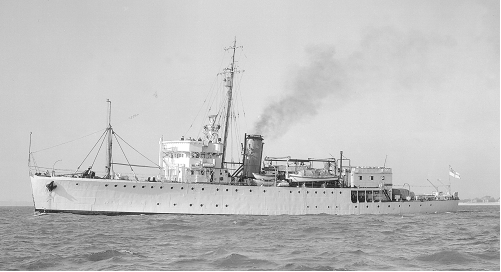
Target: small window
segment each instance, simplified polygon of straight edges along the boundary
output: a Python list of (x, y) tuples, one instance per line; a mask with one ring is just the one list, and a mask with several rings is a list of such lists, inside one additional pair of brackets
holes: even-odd
[(359, 180), (362, 180), (362, 176), (359, 176)]
[(371, 180), (374, 180), (374, 176), (371, 176)]

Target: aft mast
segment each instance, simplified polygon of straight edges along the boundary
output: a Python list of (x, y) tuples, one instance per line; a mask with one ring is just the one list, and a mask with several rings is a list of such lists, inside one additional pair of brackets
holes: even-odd
[(105, 171), (106, 173), (105, 178), (109, 179), (111, 176), (112, 155), (112, 138), (113, 130), (111, 124), (111, 102), (108, 98), (107, 100), (108, 104), (108, 125), (107, 129), (108, 139), (108, 146), (107, 150), (106, 163), (107, 163)]
[(237, 47), (236, 44), (236, 36), (233, 45), (225, 49), (226, 51), (233, 50), (231, 66), (229, 68), (225, 68), (223, 74), (228, 74), (224, 80), (226, 81), (226, 87), (228, 88), (227, 95), (228, 98), (225, 122), (224, 133), (223, 144), (223, 148), (221, 164), (221, 168), (224, 168), (225, 159), (226, 155), (227, 141), (230, 123), (231, 116), (232, 93), (233, 89), (233, 85), (234, 75), (236, 71), (235, 62), (235, 52)]

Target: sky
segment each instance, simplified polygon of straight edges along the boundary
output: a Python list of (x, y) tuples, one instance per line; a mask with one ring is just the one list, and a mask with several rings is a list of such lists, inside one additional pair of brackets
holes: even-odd
[[(112, 100), (112, 125), (118, 135), (152, 161), (158, 161), (158, 139), (175, 140), (190, 133), (198, 137), (195, 120), (201, 120), (205, 98), (213, 89), (215, 77), (227, 65), (228, 53), (223, 50), (237, 40), (237, 64), (243, 72), (238, 75), (238, 108), (244, 112), (239, 132), (264, 135), (264, 156), (291, 156), (297, 158), (339, 157), (341, 149), (352, 165), (392, 167), (394, 185), (408, 183), (416, 193), (425, 193), (433, 190), (427, 179), (436, 185), (449, 184), (463, 199), (490, 195), (498, 199), (500, 190), (500, 12), (499, 1), (310, 1), (16, 1), (0, 0), (0, 126), (0, 170), (3, 174), (0, 201), (31, 201), (27, 154), (32, 151), (38, 165), (58, 169), (84, 168), (91, 162), (82, 162), (107, 125), (107, 99)], [(461, 175), (461, 180), (448, 176), (450, 166)], [(102, 159), (96, 159), (96, 169), (105, 168)], [(145, 159), (136, 154), (131, 159)], [(115, 144), (115, 152), (122, 153)]]

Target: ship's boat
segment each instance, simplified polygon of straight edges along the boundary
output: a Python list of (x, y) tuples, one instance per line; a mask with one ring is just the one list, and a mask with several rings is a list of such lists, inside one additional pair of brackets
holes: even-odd
[[(238, 153), (242, 156), (237, 162), (229, 158), (230, 142), (228, 138), (232, 119), (233, 82), (238, 70), (235, 64), (235, 53), (238, 48), (235, 41), (228, 49), (231, 55), (231, 63), (223, 72), (226, 102), (223, 109), (214, 114), (208, 114), (208, 121), (203, 127), (204, 136), (197, 139), (183, 136), (178, 140), (160, 140), (158, 164), (151, 161), (159, 174), (145, 177), (136, 174), (133, 169), (144, 166), (127, 163), (117, 163), (112, 160), (112, 140), (123, 140), (111, 127), (111, 101), (108, 100), (108, 125), (98, 141), (107, 142), (105, 172), (101, 174), (94, 172), (93, 165), (83, 172), (79, 167), (74, 171), (65, 172), (54, 167), (57, 162), (46, 168), (37, 166), (31, 151), (31, 134), (29, 163), (31, 184), (35, 211), (43, 214), (62, 212), (85, 214), (192, 214), (302, 215), (307, 214), (387, 214), (428, 213), (456, 211), (459, 199), (457, 193), (444, 195), (419, 196), (408, 190), (394, 188), (391, 167), (366, 167), (352, 166), (341, 150), (339, 158), (315, 159), (294, 159), (290, 157), (266, 157), (263, 161), (263, 135), (245, 134)], [(120, 174), (116, 169), (119, 165), (129, 167), (134, 172)]]
[(274, 174), (262, 174), (252, 173), (255, 179), (259, 180), (268, 181), (272, 181), (276, 179), (276, 175)]

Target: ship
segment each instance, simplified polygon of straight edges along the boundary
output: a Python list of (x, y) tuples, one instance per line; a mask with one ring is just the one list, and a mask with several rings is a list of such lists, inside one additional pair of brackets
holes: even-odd
[[(111, 124), (111, 101), (108, 100), (108, 125), (100, 139), (107, 140), (105, 174), (97, 175), (90, 166), (86, 171), (75, 170), (65, 174), (54, 170), (43, 172), (35, 162), (31, 148), (31, 133), (30, 138), (30, 151), (28, 164), (35, 213), (53, 213), (98, 214), (111, 215), (147, 214), (250, 215), (305, 215), (318, 214), (341, 215), (380, 214), (399, 214), (453, 212), (457, 210), (459, 200), (458, 193), (445, 193), (437, 191), (427, 195), (417, 195), (408, 188), (398, 188), (393, 184), (391, 168), (384, 166), (353, 166), (340, 150), (339, 158), (313, 159), (296, 159), (289, 156), (263, 158), (264, 135), (245, 133), (241, 145), (241, 160), (234, 162), (227, 159), (228, 137), (235, 75), (238, 71), (235, 62), (236, 40), (226, 49), (232, 57), (229, 66), (223, 70), (225, 97), (225, 110), (208, 116), (203, 129), (203, 137), (195, 138), (181, 136), (178, 140), (159, 140), (158, 175), (139, 178), (135, 173), (131, 175), (122, 175), (114, 171), (114, 167), (120, 163), (113, 162), (112, 144), (115, 133)], [(127, 167), (139, 166), (127, 163)]]

